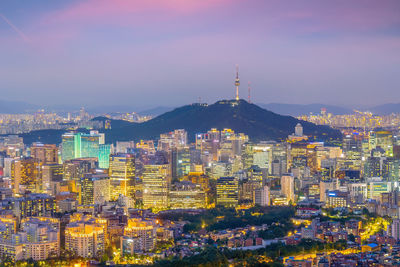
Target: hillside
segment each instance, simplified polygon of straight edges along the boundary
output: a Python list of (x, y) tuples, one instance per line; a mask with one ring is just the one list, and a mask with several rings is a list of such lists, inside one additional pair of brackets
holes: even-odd
[(230, 128), (237, 132), (242, 132), (247, 134), (252, 140), (285, 139), (288, 135), (293, 133), (295, 125), (300, 122), (303, 126), (305, 134), (315, 136), (319, 140), (335, 139), (340, 137), (340, 132), (329, 127), (325, 126), (319, 126), (288, 116), (282, 116), (242, 100), (238, 101), (240, 102), (223, 100), (211, 105), (200, 105), (198, 104), (188, 105), (172, 110), (144, 123), (134, 124), (124, 127), (107, 131), (108, 141), (123, 140), (155, 139), (159, 137), (159, 134), (177, 129), (186, 129), (192, 142), (196, 133), (205, 132), (212, 128)]
[[(297, 123), (302, 123), (304, 130), (304, 134), (313, 136), (315, 140), (327, 140), (340, 138), (341, 133), (327, 126), (320, 126), (304, 121), (300, 121), (293, 117), (280, 115), (264, 109), (254, 104), (251, 104), (243, 100), (238, 101), (230, 100), (223, 100), (211, 105), (206, 105), (194, 104), (181, 107), (165, 113), (151, 120), (141, 123), (130, 123), (125, 121), (111, 120), (111, 130), (104, 130), (107, 142), (111, 142), (133, 140), (137, 141), (141, 139), (157, 139), (160, 134), (177, 129), (186, 129), (190, 141), (194, 141), (195, 134), (207, 131), (212, 128), (222, 129), (229, 128), (237, 132), (246, 133), (253, 141), (268, 140), (278, 140), (287, 138), (288, 135), (292, 134)], [(61, 140), (59, 131), (46, 130), (33, 132), (23, 135), (26, 143), (32, 142), (36, 139), (45, 142), (48, 140), (52, 142)], [(103, 121), (107, 118), (101, 117), (93, 119)]]

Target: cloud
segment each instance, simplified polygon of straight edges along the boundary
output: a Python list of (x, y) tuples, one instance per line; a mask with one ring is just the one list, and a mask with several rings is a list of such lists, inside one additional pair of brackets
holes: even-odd
[(161, 20), (181, 15), (188, 15), (217, 7), (228, 1), (226, 0), (165, 0), (115, 0), (111, 1), (107, 0), (87, 0), (85, 1), (78, 1), (63, 9), (55, 11), (45, 15), (42, 20), (43, 23), (90, 23), (111, 24), (131, 22), (136, 22), (140, 19), (144, 19), (149, 15), (152, 20)]
[(142, 101), (142, 94), (161, 95), (158, 100), (149, 97), (150, 101), (175, 101), (171, 92), (179, 92), (180, 97), (197, 98), (200, 91), (214, 99), (216, 91), (221, 95), (233, 92), (234, 64), (239, 62), (244, 85), (248, 79), (253, 82), (254, 94), (275, 101), (284, 101), (292, 96), (292, 101), (317, 101), (325, 96), (341, 98), (344, 93), (349, 101), (361, 101), (366, 91), (373, 93), (379, 85), (377, 81), (385, 80), (388, 90), (392, 90), (395, 98), (400, 76), (390, 75), (393, 67), (399, 64), (400, 33), (400, 1), (378, 0), (353, 1), (343, 0), (330, 1), (310, 0), (285, 1), (279, 0), (72, 0), (60, 5), (38, 9), (27, 16), (7, 13), (7, 17), (21, 26), (30, 39), (30, 46), (20, 45), (6, 34), (0, 34), (0, 72), (3, 88), (8, 86), (22, 92), (28, 88), (34, 88), (41, 93), (32, 95), (44, 102), (43, 94), (59, 101), (73, 101), (76, 94), (82, 96), (81, 101)]
[(6, 17), (2, 14), (0, 14), (0, 17), (15, 31), (23, 41), (28, 42), (30, 42), (30, 38), (29, 38), (17, 27)]

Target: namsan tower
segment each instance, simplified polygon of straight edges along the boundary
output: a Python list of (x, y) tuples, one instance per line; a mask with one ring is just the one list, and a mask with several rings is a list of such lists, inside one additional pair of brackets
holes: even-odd
[(235, 81), (236, 93), (236, 98), (235, 96), (236, 101), (239, 101), (239, 87), (240, 83), (239, 76), (239, 67), (240, 66), (236, 65), (236, 77)]

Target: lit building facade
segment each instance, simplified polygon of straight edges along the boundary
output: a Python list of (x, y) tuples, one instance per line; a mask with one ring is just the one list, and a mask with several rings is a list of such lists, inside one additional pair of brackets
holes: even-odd
[(17, 197), (7, 198), (1, 201), (1, 206), (3, 210), (10, 210), (15, 216), (19, 218), (34, 217), (52, 217), (56, 211), (56, 205), (54, 197), (46, 194), (29, 194), (23, 197)]
[(153, 250), (155, 248), (156, 240), (156, 224), (152, 221), (147, 221), (139, 219), (131, 218), (133, 219), (128, 219), (128, 222), (124, 229), (124, 235), (120, 238), (121, 246), (121, 250), (123, 254), (133, 254), (139, 252), (145, 252)]
[(65, 249), (72, 252), (77, 256), (85, 258), (98, 258), (104, 253), (106, 242), (106, 234), (107, 224), (106, 220), (98, 219), (84, 216), (80, 214), (75, 214), (71, 219), (69, 224), (65, 227)]
[(193, 209), (206, 208), (206, 194), (201, 185), (202, 184), (194, 184), (188, 181), (184, 181), (177, 183), (173, 184), (171, 189), (169, 193), (169, 207), (172, 209)]
[(143, 190), (143, 208), (166, 209), (168, 206), (168, 195), (170, 187), (171, 181), (169, 169), (169, 164), (161, 164), (159, 165), (145, 165), (143, 174), (142, 178)]
[(37, 160), (33, 158), (25, 158), (19, 159), (13, 161), (11, 168), (12, 187), (15, 194), (24, 193), (22, 192), (29, 191), (35, 193), (40, 193), (41, 183), (41, 168), (42, 164)]
[(292, 174), (283, 174), (281, 178), (281, 193), (287, 198), (288, 202), (290, 202), (294, 203), (295, 201), (294, 182), (294, 178)]
[(234, 177), (220, 177), (217, 181), (216, 189), (217, 193), (217, 204), (220, 205), (228, 207), (233, 207), (237, 206), (238, 203), (239, 191), (238, 179)]
[(51, 144), (33, 143), (33, 144), (30, 149), (30, 154), (32, 158), (36, 159), (40, 162), (44, 164), (58, 164), (58, 148), (55, 144)]
[(119, 195), (129, 196), (127, 197), (135, 198), (135, 183), (136, 179), (135, 172), (135, 158), (133, 154), (123, 153), (117, 154), (111, 154), (109, 158), (109, 170), (111, 199), (117, 199)]
[(87, 205), (100, 204), (110, 200), (110, 180), (108, 175), (102, 174), (86, 174), (84, 178), (82, 179), (81, 184), (81, 205)]

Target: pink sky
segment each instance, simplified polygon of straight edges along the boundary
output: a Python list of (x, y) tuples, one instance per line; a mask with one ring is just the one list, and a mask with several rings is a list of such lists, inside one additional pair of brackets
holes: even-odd
[[(137, 95), (161, 105), (166, 99), (173, 105), (190, 102), (199, 97), (208, 101), (231, 97), (234, 64), (240, 64), (242, 83), (252, 82), (255, 96), (263, 103), (274, 102), (305, 103), (318, 102), (349, 105), (353, 103), (359, 105), (400, 100), (398, 65), (400, 61), (400, 1), (342, 1), (220, 0), (91, 0), (60, 2), (45, 0), (38, 0), (35, 5), (12, 3), (1, 10), (3, 18), (0, 22), (0, 70), (1, 88), (5, 99), (21, 100), (21, 96), (29, 94), (31, 102), (40, 103), (50, 100), (56, 103), (76, 101), (75, 95), (80, 94), (81, 103), (128, 104), (143, 104)], [(368, 97), (378, 90), (383, 93), (374, 99)], [(157, 94), (161, 99), (150, 99)], [(49, 96), (45, 101), (43, 95)]]

